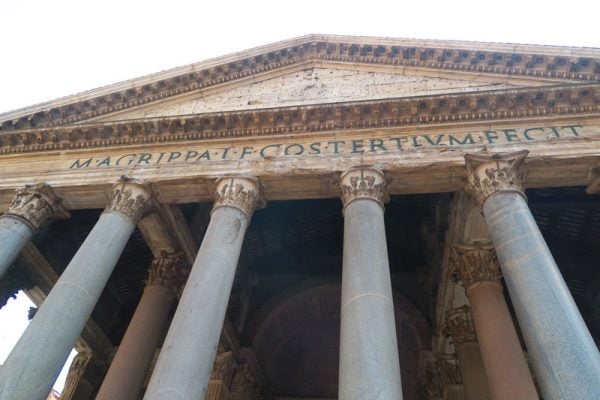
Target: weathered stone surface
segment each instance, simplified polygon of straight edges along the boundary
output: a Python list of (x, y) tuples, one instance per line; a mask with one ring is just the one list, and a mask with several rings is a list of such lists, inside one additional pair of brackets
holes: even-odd
[(399, 70), (393, 73), (354, 69), (347, 69), (331, 67), (311, 67), (275, 77), (268, 77), (262, 80), (248, 82), (232, 88), (226, 88), (216, 93), (201, 93), (189, 99), (173, 101), (103, 118), (104, 121), (181, 115), (274, 107), (380, 99), (411, 96), (441, 94), (453, 92), (475, 91), (513, 87), (513, 84), (499, 82), (492, 78), (465, 75), (453, 77), (424, 76), (422, 71)]

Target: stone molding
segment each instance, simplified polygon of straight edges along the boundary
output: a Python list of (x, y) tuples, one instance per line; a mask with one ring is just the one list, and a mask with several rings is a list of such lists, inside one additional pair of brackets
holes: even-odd
[(490, 241), (483, 242), (479, 241), (471, 244), (455, 244), (450, 246), (451, 250), (451, 274), (456, 278), (461, 280), (467, 293), (472, 286), (477, 283), (486, 281), (491, 282), (499, 282), (502, 277), (499, 266), (499, 262), (493, 245)]
[(122, 177), (119, 183), (114, 184), (110, 200), (104, 211), (106, 213), (114, 212), (122, 214), (136, 223), (152, 208), (152, 194), (147, 187), (129, 178)]
[(0, 154), (9, 154), (76, 149), (108, 148), (114, 146), (171, 143), (194, 140), (220, 140), (224, 138), (240, 138), (273, 135), (294, 135), (306, 133), (363, 129), (386, 128), (431, 124), (462, 124), (473, 121), (507, 120), (511, 121), (556, 115), (586, 115), (600, 112), (600, 88), (596, 85), (573, 86), (498, 90), (491, 92), (463, 93), (370, 101), (313, 105), (203, 114), (194, 116), (182, 116), (50, 127), (21, 128), (0, 133)]
[(232, 207), (236, 208), (246, 215), (247, 218), (250, 219), (255, 209), (264, 207), (265, 202), (261, 195), (260, 182), (254, 177), (232, 176), (218, 179), (216, 183), (217, 185), (215, 192), (215, 201), (213, 207), (212, 212), (221, 207)]
[(182, 254), (175, 253), (177, 254), (161, 254), (161, 256), (154, 259), (151, 264), (148, 271), (148, 279), (145, 286), (157, 285), (168, 289), (172, 292), (174, 296), (179, 297), (190, 271), (190, 267), (184, 265)]
[(62, 199), (56, 195), (50, 186), (43, 184), (38, 184), (18, 189), (9, 207), (3, 215), (17, 218), (23, 221), (35, 232), (39, 231), (44, 225), (52, 219), (61, 219), (68, 218), (70, 215), (67, 209), (62, 206)]
[(525, 172), (523, 166), (524, 161), (528, 154), (528, 149), (514, 152), (501, 154), (496, 153), (492, 154), (469, 154), (465, 155), (465, 159), (467, 172), (467, 183), (465, 189), (477, 205), (481, 208), (489, 197), (499, 192), (516, 192), (526, 198), (524, 192), (524, 182)]
[(456, 349), (462, 345), (462, 344), (470, 342), (476, 342), (477, 340), (475, 329), (473, 321), (470, 307), (465, 305), (454, 309), (448, 310), (446, 313), (446, 319), (443, 331), (444, 335), (451, 338)]
[(372, 166), (359, 166), (348, 169), (340, 175), (340, 184), (342, 201), (345, 209), (352, 201), (363, 199), (371, 200), (376, 202), (383, 207), (384, 203), (389, 200), (386, 189), (387, 184), (385, 176), (383, 172), (377, 168)]
[[(215, 65), (199, 66), (193, 71), (187, 70), (183, 73), (148, 83), (140, 84), (71, 103), (37, 108), (29, 113), (17, 114), (11, 119), (3, 121), (0, 131), (38, 127), (47, 127), (67, 124), (157, 102), (167, 98), (208, 88), (294, 65), (312, 62), (337, 62), (368, 65), (384, 65), (446, 71), (451, 70), (465, 72), (520, 76), (532, 79), (561, 79), (573, 81), (600, 81), (600, 59), (591, 57), (572, 57), (568, 55), (556, 55), (516, 52), (491, 48), (487, 50), (449, 47), (438, 44), (428, 46), (424, 43), (406, 43), (399, 39), (397, 43), (377, 43), (377, 38), (370, 44), (357, 40), (354, 44), (352, 38), (330, 38), (308, 37), (302, 42), (295, 41), (291, 44), (284, 44), (279, 48)], [(565, 53), (571, 49), (565, 48)]]

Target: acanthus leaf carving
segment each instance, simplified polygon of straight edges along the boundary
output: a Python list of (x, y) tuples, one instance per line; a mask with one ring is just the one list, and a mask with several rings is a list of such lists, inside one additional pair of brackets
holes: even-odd
[(18, 189), (9, 207), (3, 215), (15, 217), (23, 221), (35, 232), (39, 231), (46, 223), (53, 219), (61, 219), (69, 217), (69, 212), (61, 205), (62, 199), (57, 196), (49, 185), (41, 184)]
[(156, 285), (164, 287), (168, 289), (178, 298), (189, 274), (190, 270), (189, 266), (184, 265), (182, 257), (180, 253), (172, 254), (166, 254), (166, 253), (154, 259), (150, 265), (148, 279), (146, 284), (147, 286)]
[(454, 277), (462, 281), (467, 292), (474, 284), (485, 281), (492, 282), (499, 282), (502, 276), (500, 271), (498, 259), (492, 242), (483, 242), (479, 241), (472, 244), (456, 244), (451, 246), (451, 263), (452, 267), (451, 272)]
[(521, 194), (524, 198), (524, 174), (523, 163), (529, 152), (525, 150), (503, 154), (467, 154), (465, 157), (467, 172), (467, 181), (466, 190), (478, 206), (482, 207), (486, 200), (491, 196), (499, 192), (515, 192)]
[(448, 310), (446, 314), (446, 321), (442, 333), (446, 336), (451, 338), (455, 346), (458, 347), (465, 343), (477, 341), (477, 338), (470, 307), (465, 305), (454, 309)]
[(343, 203), (345, 207), (353, 201), (360, 199), (367, 199), (375, 201), (382, 206), (388, 199), (386, 189), (386, 182), (385, 177), (382, 171), (372, 166), (358, 166), (345, 171), (340, 178), (340, 184)]
[(213, 207), (213, 211), (218, 208), (223, 207), (232, 207), (236, 208), (245, 214), (249, 219), (255, 209), (264, 206), (264, 201), (261, 196), (259, 184), (255, 178), (247, 177), (225, 177), (218, 180), (215, 195), (215, 201)]
[(119, 213), (127, 217), (136, 223), (149, 211), (152, 206), (152, 194), (145, 186), (126, 177), (122, 177), (120, 182), (114, 185), (110, 200), (104, 212), (108, 213), (113, 212)]

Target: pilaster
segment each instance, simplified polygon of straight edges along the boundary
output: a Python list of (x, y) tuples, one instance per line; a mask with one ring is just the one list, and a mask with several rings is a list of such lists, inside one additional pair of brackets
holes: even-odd
[(451, 338), (456, 348), (460, 347), (463, 344), (470, 342), (476, 342), (477, 338), (470, 307), (466, 305), (453, 309), (447, 311), (445, 325), (443, 329), (443, 334), (446, 336)]

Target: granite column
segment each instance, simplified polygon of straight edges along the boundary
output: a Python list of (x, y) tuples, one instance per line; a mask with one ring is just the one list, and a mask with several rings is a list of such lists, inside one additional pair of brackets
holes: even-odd
[(87, 321), (137, 222), (150, 206), (150, 194), (143, 185), (125, 180), (113, 187), (112, 197), (109, 204), (51, 291), (10, 354), (0, 372), (0, 398), (15, 400), (45, 400), (76, 340)]
[(69, 213), (61, 204), (61, 199), (57, 197), (51, 188), (46, 185), (37, 185), (17, 190), (16, 194), (7, 210), (0, 218), (0, 279), (15, 260), (26, 243), (48, 222), (52, 219), (67, 218)]
[(523, 164), (528, 151), (503, 154), (466, 155), (467, 175), (467, 190), (482, 209), (519, 322), (543, 397), (549, 399), (592, 400), (600, 398), (600, 354), (528, 207), (523, 186)]
[(155, 350), (159, 343), (165, 330), (171, 308), (187, 275), (189, 270), (182, 265), (180, 255), (165, 254), (152, 261), (149, 271), (149, 277), (141, 299), (117, 351), (96, 397), (97, 400), (128, 400), (138, 398), (143, 386), (145, 376), (152, 360)]
[(210, 221), (166, 338), (144, 397), (147, 400), (176, 400), (201, 399), (205, 396), (212, 370), (240, 253), (245, 233), (253, 212), (259, 203), (260, 197), (259, 185), (255, 179), (246, 177), (228, 177), (217, 180), (216, 200), (212, 212)]
[(339, 400), (355, 400), (373, 398), (384, 400), (395, 400), (402, 399), (402, 392), (394, 310), (384, 222), (384, 210), (383, 205), (386, 199), (386, 182), (383, 173), (374, 167), (361, 166), (349, 170), (342, 174), (340, 183), (344, 208), (344, 234), (341, 315), (339, 382)]

